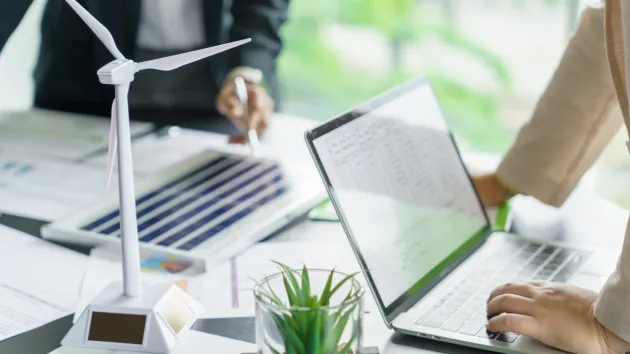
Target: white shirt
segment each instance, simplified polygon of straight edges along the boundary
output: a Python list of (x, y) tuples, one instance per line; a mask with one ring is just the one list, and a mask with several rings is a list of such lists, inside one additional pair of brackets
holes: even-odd
[(205, 37), (202, 0), (142, 0), (140, 21), (137, 42), (139, 47), (156, 50), (174, 50), (196, 48), (204, 46), (206, 41)]
[[(183, 50), (203, 47), (206, 43), (202, 0), (142, 0), (140, 21), (137, 42), (138, 47), (153, 50)], [(260, 84), (263, 78), (262, 72), (258, 69), (246, 67), (236, 67), (229, 73), (228, 80), (240, 75), (250, 82)]]

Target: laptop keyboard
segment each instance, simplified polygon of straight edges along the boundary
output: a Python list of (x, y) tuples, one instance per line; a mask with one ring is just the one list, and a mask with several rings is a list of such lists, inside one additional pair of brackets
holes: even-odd
[(485, 328), (487, 321), (487, 310), (486, 305), (489, 295), (497, 286), (509, 282), (522, 282), (534, 280), (544, 280), (556, 282), (566, 282), (589, 257), (591, 253), (586, 251), (575, 250), (541, 244), (520, 239), (511, 239), (500, 249), (494, 253), (479, 267), (467, 274), (464, 281), (452, 288), (448, 293), (435, 303), (416, 320), (415, 324), (473, 336), (494, 339), (511, 343), (517, 339), (518, 335), (511, 333), (488, 333)]

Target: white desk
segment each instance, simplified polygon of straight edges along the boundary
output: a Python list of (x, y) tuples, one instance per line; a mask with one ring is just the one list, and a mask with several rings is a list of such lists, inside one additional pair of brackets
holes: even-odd
[[(626, 212), (605, 201), (591, 195), (577, 193), (559, 212), (545, 207), (526, 199), (519, 200), (515, 205), (514, 227), (517, 232), (544, 238), (612, 248), (618, 247), (621, 242), (627, 217)], [(482, 353), (471, 349), (417, 338), (401, 337), (386, 328), (378, 314), (370, 314), (365, 318), (366, 326), (365, 331), (366, 345), (378, 345), (383, 353), (395, 354), (404, 353)], [(56, 348), (72, 322), (70, 316), (32, 331), (0, 343), (0, 354), (28, 353), (33, 354), (45, 354)], [(345, 242), (345, 236), (339, 224), (328, 222), (316, 222), (301, 218), (266, 242), (279, 242), (295, 240), (314, 242), (338, 241)], [(276, 125), (267, 138), (288, 152), (302, 154), (306, 152), (301, 133), (310, 123), (297, 121), (281, 125)], [(41, 222), (27, 220), (4, 215), (0, 217), (0, 222), (32, 234), (36, 235)]]

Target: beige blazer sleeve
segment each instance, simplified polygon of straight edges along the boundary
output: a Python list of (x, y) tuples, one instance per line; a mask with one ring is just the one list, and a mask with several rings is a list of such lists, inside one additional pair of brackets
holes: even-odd
[[(604, 326), (621, 338), (630, 342), (630, 220), (626, 232), (623, 248), (615, 271), (610, 277), (601, 291), (595, 304), (595, 316)], [(630, 116), (628, 108), (628, 98), (629, 94), (627, 84), (630, 65), (629, 58), (624, 55), (624, 48), (630, 48), (630, 2), (617, 0), (606, 0), (606, 23), (607, 45), (611, 71), (616, 85), (621, 108), (625, 115), (626, 127), (630, 130)]]
[(624, 340), (630, 342), (630, 222), (628, 223), (622, 253), (618, 261), (616, 270), (609, 278), (599, 294), (595, 306), (595, 316), (601, 324)]
[(504, 184), (515, 192), (532, 196), (550, 205), (559, 206), (564, 202), (577, 183), (598, 157), (606, 145), (620, 128), (622, 121), (619, 114), (610, 114), (616, 106), (616, 98), (606, 54), (604, 26), (604, 10), (602, 6), (587, 8), (582, 15), (577, 30), (569, 42), (560, 63), (549, 84), (539, 101), (529, 123), (522, 127), (516, 140), (504, 158), (497, 171), (497, 176)]

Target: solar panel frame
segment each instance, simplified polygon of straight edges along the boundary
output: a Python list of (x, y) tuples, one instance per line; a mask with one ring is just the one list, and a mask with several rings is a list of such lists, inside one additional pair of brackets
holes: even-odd
[[(276, 163), (249, 160), (245, 157), (219, 156), (206, 164), (172, 181), (165, 184), (146, 194), (136, 198), (137, 207), (139, 242), (167, 247), (174, 246), (181, 250), (190, 251), (287, 191), (288, 187), (284, 182), (281, 166)], [(87, 223), (81, 230), (117, 238), (120, 238), (120, 213), (118, 208), (103, 217)], [(267, 183), (259, 183), (260, 179), (275, 174)], [(251, 190), (246, 190), (251, 186), (255, 187)], [(253, 199), (256, 203), (250, 204)], [(191, 233), (195, 236), (190, 238)]]
[[(255, 188), (258, 184), (252, 184), (232, 196), (229, 201), (243, 205), (242, 209), (235, 210), (230, 214), (221, 212), (221, 216), (202, 228), (197, 229), (169, 246), (164, 246), (157, 244), (168, 236), (148, 242), (140, 242), (141, 253), (152, 255), (160, 254), (206, 267), (231, 257), (270, 235), (298, 217), (305, 214), (325, 198), (326, 193), (314, 167), (307, 161), (290, 159), (280, 160), (257, 158), (214, 150), (205, 150), (197, 155), (152, 175), (136, 184), (137, 203), (156, 203), (169, 193), (180, 196), (184, 188), (191, 190), (203, 184), (205, 177), (228, 165), (238, 165), (235, 170), (248, 168), (248, 163), (254, 163), (258, 166), (248, 172), (253, 174), (269, 166), (278, 166), (280, 172), (268, 174), (259, 181), (275, 187), (263, 189), (268, 192), (264, 197), (260, 194), (243, 204), (243, 199), (248, 197), (247, 191)], [(118, 223), (118, 194), (113, 192), (96, 203), (85, 206), (64, 218), (42, 227), (42, 236), (48, 240), (90, 247), (99, 246), (121, 247), (118, 233), (106, 234), (94, 231), (107, 217), (108, 223), (100, 230)], [(233, 179), (230, 183), (213, 192), (218, 194), (229, 189), (239, 180)], [(194, 175), (183, 184), (178, 185), (186, 175)], [(202, 205), (203, 201), (187, 209)], [(283, 174), (281, 179), (276, 178), (278, 173)], [(176, 186), (169, 192), (168, 187)], [(207, 168), (211, 163), (215, 163), (211, 168)], [(182, 227), (172, 231), (181, 231)]]

